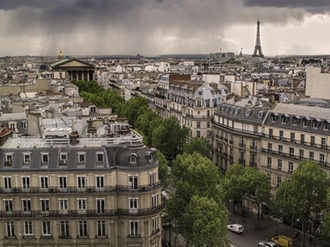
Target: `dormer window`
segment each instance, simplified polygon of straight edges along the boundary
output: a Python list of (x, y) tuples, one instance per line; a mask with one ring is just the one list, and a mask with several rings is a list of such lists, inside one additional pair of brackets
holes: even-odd
[(252, 110), (251, 109), (247, 109), (246, 112), (246, 116), (250, 116), (252, 112)]
[(326, 120), (326, 122), (324, 122), (324, 130), (329, 130), (329, 124)]
[(296, 126), (299, 122), (300, 121), (300, 117), (298, 116), (294, 116), (292, 120), (294, 126), (295, 125)]
[(81, 164), (86, 162), (86, 153), (84, 152), (78, 152), (78, 163), (80, 163)]
[(240, 108), (236, 108), (235, 111), (235, 115), (238, 115), (241, 109)]
[(287, 121), (289, 117), (289, 115), (285, 114), (283, 116), (282, 114), (281, 122), (282, 124), (286, 124)]
[(309, 122), (310, 118), (306, 117), (303, 119), (302, 125), (303, 123), (303, 127), (307, 127)]
[(25, 153), (23, 153), (23, 160), (24, 164), (29, 164), (31, 161), (31, 153), (29, 152)]
[(147, 151), (146, 153), (149, 163), (153, 162), (154, 160), (154, 155), (151, 151)]
[(136, 165), (137, 163), (137, 155), (135, 153), (131, 153), (133, 154), (130, 154), (129, 159), (129, 163), (132, 165)]
[(49, 153), (41, 153), (41, 161), (44, 165), (45, 164), (49, 162)]
[(271, 116), (271, 121), (274, 122), (275, 122), (278, 116), (278, 114), (276, 113), (272, 113)]
[(262, 118), (264, 116), (264, 112), (263, 111), (259, 111), (258, 114), (258, 118)]
[(103, 163), (104, 161), (104, 153), (102, 152), (96, 152), (96, 162), (99, 163)]
[(67, 153), (60, 153), (60, 163), (58, 163), (62, 166), (68, 165), (67, 164)]
[(313, 121), (313, 128), (316, 129), (317, 129), (321, 120), (320, 119), (316, 119), (314, 120)]
[(11, 166), (12, 165), (13, 157), (13, 153), (5, 153), (5, 166)]

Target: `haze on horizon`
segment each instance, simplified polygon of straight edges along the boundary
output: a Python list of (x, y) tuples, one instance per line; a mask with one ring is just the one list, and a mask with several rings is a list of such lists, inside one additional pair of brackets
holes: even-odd
[(239, 53), (242, 48), (244, 54), (252, 54), (254, 49), (256, 36), (256, 23), (259, 19), (261, 23), (260, 28), (262, 50), (265, 56), (286, 55), (313, 55), (330, 54), (327, 31), (330, 24), (330, 0), (324, 0), (188, 0), (90, 0), (0, 0), (0, 31), (2, 35), (1, 41), (0, 56), (36, 55), (45, 56), (56, 56), (61, 49), (65, 55), (134, 55), (155, 56), (163, 54), (205, 54), (222, 51)]

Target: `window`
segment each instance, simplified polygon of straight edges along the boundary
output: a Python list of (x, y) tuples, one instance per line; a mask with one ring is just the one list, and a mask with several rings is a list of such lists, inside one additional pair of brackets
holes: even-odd
[(31, 154), (29, 153), (23, 153), (23, 161), (26, 165), (26, 163), (30, 163), (31, 161)]
[(63, 166), (67, 165), (67, 153), (60, 153), (60, 161), (59, 165)]
[(201, 123), (199, 122), (197, 122), (197, 128), (201, 128)]
[(271, 122), (275, 122), (277, 117), (275, 116), (277, 115), (272, 114), (271, 117)]
[(315, 136), (311, 136), (310, 143), (311, 141), (311, 146), (315, 146)]
[(272, 165), (272, 158), (268, 156), (267, 159), (267, 167), (271, 167)]
[(85, 190), (86, 188), (86, 177), (84, 176), (77, 176), (77, 188), (80, 190)]
[(45, 212), (46, 211), (48, 212), (50, 210), (49, 207), (49, 199), (40, 199), (41, 209), (41, 211)]
[(294, 157), (294, 148), (290, 147), (289, 149), (289, 153), (290, 157)]
[(293, 162), (288, 162), (288, 172), (291, 173), (293, 172), (293, 165), (294, 167)]
[(328, 130), (329, 128), (329, 123), (324, 123), (324, 130)]
[(301, 150), (300, 148), (299, 153), (299, 158), (302, 159), (304, 158), (304, 150)]
[(81, 238), (86, 238), (87, 236), (87, 221), (79, 221), (78, 224), (78, 229), (79, 235), (77, 235)]
[(282, 181), (282, 177), (278, 176), (277, 178), (277, 182), (276, 186), (279, 187), (281, 186)]
[(201, 136), (201, 132), (200, 131), (196, 131), (196, 135), (199, 139)]
[(129, 176), (129, 188), (132, 189), (137, 190), (138, 188), (138, 176)]
[(13, 157), (13, 153), (8, 153), (6, 154), (5, 155), (5, 166), (11, 166), (12, 164)]
[(280, 159), (278, 159), (278, 167), (277, 168), (278, 170), (282, 170), (282, 160)]
[(313, 123), (313, 128), (316, 129), (318, 128), (319, 122), (316, 120), (314, 120)]
[(14, 222), (6, 222), (6, 237), (10, 238), (15, 237), (14, 224)]
[(102, 214), (105, 213), (105, 199), (103, 198), (97, 198), (96, 201), (96, 206), (97, 212), (98, 214)]
[(86, 213), (87, 204), (86, 203), (86, 198), (78, 198), (77, 201), (77, 205), (78, 213), (84, 214), (85, 213)]
[(23, 209), (24, 212), (31, 212), (31, 200), (29, 199), (22, 199)]
[(104, 237), (106, 236), (106, 232), (105, 228), (106, 224), (105, 226), (105, 221), (101, 220), (103, 221), (97, 221), (97, 237)]
[(158, 194), (152, 195), (152, 199), (151, 197), (152, 201), (151, 199), (152, 205), (151, 206), (152, 208), (156, 208), (158, 205)]
[(130, 221), (129, 224), (129, 232), (131, 236), (138, 236), (139, 234), (139, 221)]
[(131, 154), (129, 157), (129, 163), (133, 165), (136, 165), (137, 161), (137, 155), (135, 154)]
[(324, 166), (325, 162), (325, 155), (324, 154), (320, 154), (319, 156), (319, 160), (320, 164), (323, 164)]
[(51, 226), (50, 221), (42, 221), (42, 235), (45, 236), (50, 236), (51, 234)]
[(47, 189), (49, 188), (49, 184), (48, 177), (46, 176), (44, 177), (40, 177), (40, 188), (43, 189)]
[(68, 199), (66, 198), (63, 198), (59, 199), (59, 210), (61, 214), (67, 214), (68, 212)]
[(256, 148), (256, 139), (253, 139), (252, 142), (252, 148)]
[(305, 135), (303, 134), (300, 135), (300, 140), (303, 145), (305, 142)]
[(150, 186), (153, 187), (155, 186), (156, 182), (156, 172), (152, 172), (154, 173), (150, 173), (149, 176)]
[(270, 184), (271, 183), (272, 175), (269, 173), (267, 173), (267, 177)]
[(279, 136), (281, 141), (283, 138), (283, 131), (279, 131)]
[(326, 138), (321, 138), (321, 147), (324, 149), (328, 148), (327, 147)]
[(283, 153), (283, 146), (282, 145), (278, 145), (278, 151), (280, 155)]
[(25, 237), (31, 237), (33, 234), (32, 222), (30, 221), (25, 221), (24, 224), (24, 233)]
[(294, 142), (295, 140), (295, 133), (293, 132), (290, 133), (290, 138), (291, 142)]
[(273, 135), (273, 129), (269, 129), (269, 137), (271, 137), (272, 139)]
[(6, 212), (10, 212), (13, 211), (13, 204), (12, 199), (4, 199), (4, 208)]
[(303, 125), (303, 127), (307, 127), (308, 123), (308, 120), (306, 119), (304, 119), (302, 123)]
[(67, 189), (67, 177), (65, 176), (60, 176), (58, 177), (59, 179), (59, 186), (61, 190)]
[(136, 213), (138, 208), (138, 198), (129, 198), (129, 211), (132, 213)]
[(281, 121), (282, 124), (285, 124), (287, 119), (285, 116), (282, 116)]
[(201, 100), (197, 100), (197, 107), (201, 107), (202, 103), (201, 105)]
[(67, 221), (60, 221), (60, 237), (66, 237), (70, 236), (69, 229), (69, 222)]
[(30, 177), (22, 177), (22, 188), (26, 190), (26, 189), (30, 189)]
[(49, 161), (49, 154), (47, 153), (42, 153), (41, 156), (42, 160), (40, 161), (43, 163), (48, 163)]
[(309, 156), (310, 160), (314, 160), (314, 152), (309, 152)]
[(85, 163), (86, 161), (86, 154), (84, 153), (78, 153), (78, 163)]
[(152, 218), (152, 232), (155, 232), (159, 230), (159, 216), (155, 216), (157, 217)]
[(268, 143), (268, 152), (272, 152), (272, 143)]
[(97, 176), (96, 177), (96, 188), (99, 190), (103, 190), (104, 188), (104, 177), (102, 174), (101, 176), (99, 175)]
[(12, 189), (12, 181), (11, 177), (5, 177), (3, 178), (4, 184), (4, 189), (8, 190)]
[(104, 153), (102, 152), (97, 152), (96, 155), (96, 162), (99, 163), (103, 163), (104, 161)]

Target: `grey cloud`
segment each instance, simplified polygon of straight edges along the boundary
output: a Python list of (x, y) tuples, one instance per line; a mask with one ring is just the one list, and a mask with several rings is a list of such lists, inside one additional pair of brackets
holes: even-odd
[(310, 12), (316, 12), (321, 13), (325, 12), (330, 11), (330, 1), (328, 0), (244, 0), (244, 4), (245, 6), (254, 7), (258, 6), (261, 7), (267, 7), (288, 8), (301, 8), (305, 9)]

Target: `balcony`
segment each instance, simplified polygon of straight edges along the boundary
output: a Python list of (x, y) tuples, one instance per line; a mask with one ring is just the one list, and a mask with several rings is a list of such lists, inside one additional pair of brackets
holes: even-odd
[(158, 189), (162, 186), (162, 182), (160, 181), (153, 184), (140, 185), (136, 187), (136, 189), (131, 186), (120, 185), (114, 186), (107, 186), (100, 188), (93, 186), (88, 186), (83, 188), (79, 188), (76, 186), (68, 187), (64, 188), (56, 187), (43, 188), (37, 187), (30, 187), (29, 189), (25, 189), (20, 187), (5, 188), (0, 188), (0, 193), (22, 193), (27, 194), (27, 193), (31, 194), (39, 193), (43, 194), (44, 193), (48, 194), (51, 193), (65, 193), (69, 194), (74, 193), (100, 193), (98, 194), (105, 193), (110, 193), (123, 192), (127, 191), (132, 192), (145, 192), (154, 190)]
[[(121, 209), (121, 208), (110, 210), (104, 210), (104, 213), (100, 213), (96, 210), (68, 210), (66, 216), (67, 217), (98, 217), (103, 216), (101, 217), (118, 216), (147, 216), (153, 214), (160, 213), (165, 207), (165, 203), (163, 203), (154, 208), (136, 209), (133, 211), (130, 209)], [(50, 210), (46, 216), (43, 211), (35, 210), (27, 213), (23, 211), (13, 211), (9, 212), (5, 211), (0, 211), (0, 217), (4, 219), (5, 218), (41, 218), (56, 217), (63, 218), (63, 210)]]
[(257, 151), (257, 146), (255, 145), (251, 145), (250, 147), (250, 151)]
[(239, 148), (244, 148), (242, 149), (246, 148), (246, 144), (242, 143), (239, 143)]

